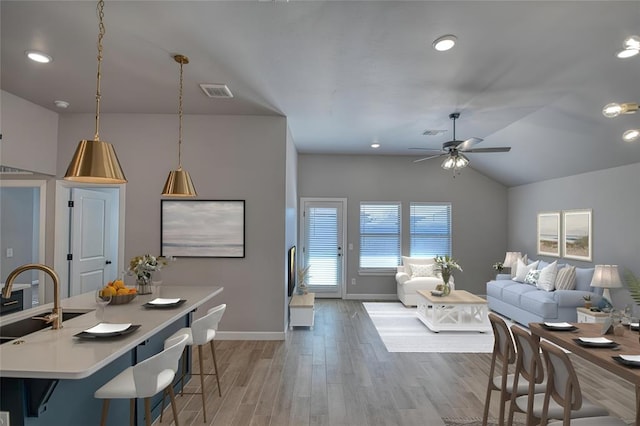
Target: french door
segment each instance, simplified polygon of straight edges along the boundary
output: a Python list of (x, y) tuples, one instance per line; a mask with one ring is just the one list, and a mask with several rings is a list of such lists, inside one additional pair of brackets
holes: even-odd
[(317, 297), (342, 298), (345, 291), (345, 229), (346, 199), (335, 199), (301, 198), (301, 240), (302, 254), (298, 268), (308, 267), (307, 284), (310, 291), (315, 293)]

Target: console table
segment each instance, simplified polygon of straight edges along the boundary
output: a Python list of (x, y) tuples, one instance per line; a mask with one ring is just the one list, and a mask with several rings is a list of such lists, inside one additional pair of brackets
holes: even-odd
[(295, 326), (307, 326), (313, 329), (314, 321), (314, 309), (315, 293), (309, 293), (301, 295), (292, 295), (289, 305), (290, 309), (290, 316), (289, 320), (290, 330)]

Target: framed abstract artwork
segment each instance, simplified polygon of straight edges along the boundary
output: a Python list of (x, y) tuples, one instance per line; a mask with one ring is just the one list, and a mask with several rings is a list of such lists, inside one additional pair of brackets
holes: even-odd
[(556, 212), (543, 212), (538, 214), (537, 219), (537, 254), (551, 256), (560, 257), (560, 222), (560, 211)]
[(563, 257), (573, 259), (592, 262), (592, 213), (591, 209), (585, 209), (583, 210), (575, 210), (563, 211)]
[(245, 200), (161, 200), (161, 255), (179, 257), (204, 257), (245, 258)]

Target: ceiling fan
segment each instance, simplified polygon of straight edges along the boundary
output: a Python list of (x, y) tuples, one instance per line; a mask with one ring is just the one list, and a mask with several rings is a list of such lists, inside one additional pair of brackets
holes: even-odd
[(509, 152), (511, 148), (507, 147), (479, 148), (471, 148), (484, 140), (480, 138), (473, 137), (463, 141), (456, 139), (455, 126), (456, 121), (460, 116), (460, 112), (455, 112), (448, 115), (453, 122), (453, 140), (443, 143), (441, 150), (432, 150), (424, 148), (408, 148), (411, 149), (432, 151), (434, 154), (414, 161), (415, 163), (443, 156), (447, 156), (445, 160), (442, 164), (442, 167), (447, 170), (452, 169), (456, 170), (466, 167), (469, 163), (469, 159), (462, 153), (480, 153), (503, 152)]

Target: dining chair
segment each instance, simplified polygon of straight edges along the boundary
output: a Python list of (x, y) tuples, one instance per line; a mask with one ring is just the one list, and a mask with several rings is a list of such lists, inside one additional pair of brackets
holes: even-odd
[(179, 426), (174, 393), (172, 385), (178, 367), (180, 355), (187, 344), (188, 335), (177, 335), (166, 341), (164, 350), (133, 366), (127, 368), (94, 392), (94, 398), (103, 399), (101, 426), (106, 425), (110, 399), (130, 399), (130, 425), (135, 425), (135, 400), (144, 397), (145, 421), (147, 426), (151, 426), (150, 398), (165, 389), (170, 396), (175, 425)]
[(539, 419), (534, 416), (534, 394), (543, 394), (546, 389), (545, 374), (542, 361), (539, 352), (538, 339), (531, 335), (528, 331), (517, 325), (512, 325), (511, 330), (516, 346), (517, 357), (515, 365), (515, 385), (519, 387), (519, 382), (520, 378), (524, 379), (527, 386), (526, 391), (521, 395), (512, 394), (509, 412), (508, 426), (512, 426), (515, 411), (524, 413), (526, 417), (525, 426), (531, 426)]
[[(508, 374), (509, 366), (515, 363), (516, 357), (515, 349), (513, 339), (508, 326), (504, 320), (499, 316), (493, 313), (489, 313), (488, 315), (494, 336), (494, 343), (484, 408), (483, 419), (482, 425), (487, 426), (491, 395), (492, 391), (500, 391), (500, 404), (499, 425), (503, 426), (507, 401), (511, 399), (512, 394), (520, 395), (528, 393), (528, 382), (524, 379), (517, 381), (515, 380), (516, 374)], [(495, 376), (498, 362), (500, 363), (500, 374)], [(514, 393), (514, 383), (517, 383), (516, 389)]]
[[(222, 396), (216, 359), (214, 341), (218, 325), (226, 309), (226, 304), (222, 304), (208, 310), (206, 315), (193, 321), (190, 327), (182, 328), (175, 333), (172, 337), (182, 334), (187, 334), (187, 346), (198, 346), (199, 373), (193, 374), (199, 374), (201, 387), (200, 392), (184, 392), (184, 383), (187, 357), (183, 355), (182, 373), (180, 378), (181, 386), (181, 395), (185, 394), (200, 394), (202, 399), (203, 413), (203, 421), (206, 422), (206, 401), (204, 380), (204, 376), (209, 375), (215, 375), (218, 389), (219, 396)], [(210, 345), (215, 373), (205, 373), (203, 365), (203, 346), (208, 343)], [(162, 408), (160, 420), (162, 423), (162, 414), (164, 407), (166, 393), (164, 393), (162, 400)]]
[[(584, 426), (623, 426), (627, 424), (618, 418), (609, 416), (607, 411), (599, 407), (605, 414), (585, 415), (578, 419), (572, 418), (576, 410), (583, 410), (589, 402), (582, 396), (579, 383), (575, 370), (567, 354), (560, 348), (544, 340), (540, 344), (546, 363), (548, 374), (547, 390), (544, 396), (543, 407), (540, 426), (552, 425), (559, 426), (579, 425)], [(551, 405), (552, 401), (562, 408), (562, 413), (551, 414)], [(548, 424), (549, 418), (562, 419)]]

